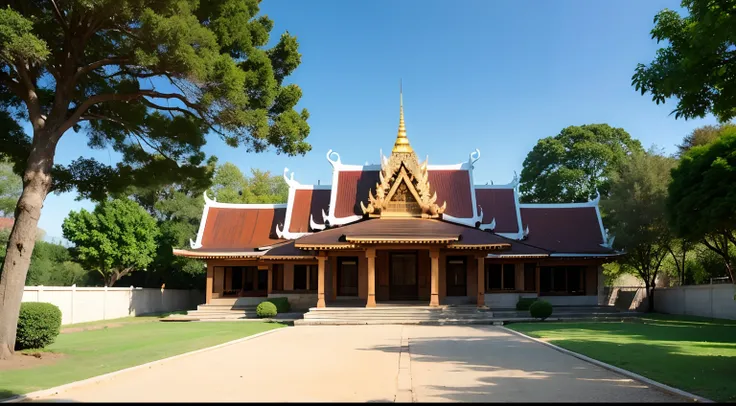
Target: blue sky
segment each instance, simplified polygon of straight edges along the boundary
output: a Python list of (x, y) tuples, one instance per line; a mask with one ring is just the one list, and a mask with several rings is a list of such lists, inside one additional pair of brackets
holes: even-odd
[[(300, 158), (272, 153), (253, 154), (229, 147), (212, 135), (204, 151), (236, 164), (245, 172), (257, 168), (280, 174), (286, 166), (295, 172), (295, 179), (302, 183), (331, 182), (331, 167), (324, 157), (329, 148), (339, 152), (343, 163), (378, 163), (379, 149), (390, 152), (398, 126), (399, 80), (403, 80), (405, 115), (408, 136), (416, 152), (434, 164), (450, 164), (465, 161), (475, 148), (481, 149), (481, 159), (476, 163), (475, 182), (510, 182), (514, 171), (520, 172), (524, 158), (540, 138), (556, 135), (565, 126), (601, 123), (623, 128), (649, 148), (653, 143), (672, 153), (677, 143), (695, 127), (717, 122), (712, 116), (701, 120), (676, 120), (672, 114), (674, 102), (657, 106), (648, 95), (641, 96), (630, 84), (635, 64), (651, 62), (659, 46), (650, 37), (654, 15), (663, 8), (680, 10), (678, 0), (466, 1), (409, 0), (397, 1), (263, 1), (261, 10), (275, 21), (272, 42), (287, 30), (298, 38), (303, 62), (289, 80), (301, 86), (304, 94), (299, 106), (309, 109), (312, 151)], [(74, 193), (47, 197), (39, 224), (47, 233), (47, 239), (61, 237), (61, 223), (70, 210), (94, 207), (90, 202), (76, 201)], [(87, 150), (85, 135), (70, 133), (63, 136), (55, 159), (64, 165), (84, 154), (114, 165), (114, 152)]]

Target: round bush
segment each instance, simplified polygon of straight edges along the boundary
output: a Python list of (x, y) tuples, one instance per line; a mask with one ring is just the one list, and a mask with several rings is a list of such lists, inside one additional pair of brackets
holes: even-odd
[(265, 301), (267, 302), (262, 302), (258, 305), (256, 309), (256, 313), (259, 318), (266, 318), (275, 317), (277, 314), (277, 308), (273, 303)]
[(21, 304), (18, 322), (15, 350), (30, 349), (38, 349), (43, 348), (54, 342), (60, 331), (62, 314), (59, 308), (51, 303), (35, 302), (26, 302)]
[(533, 302), (529, 308), (530, 314), (532, 317), (544, 320), (550, 316), (553, 311), (552, 305), (548, 302), (543, 300), (538, 300)]

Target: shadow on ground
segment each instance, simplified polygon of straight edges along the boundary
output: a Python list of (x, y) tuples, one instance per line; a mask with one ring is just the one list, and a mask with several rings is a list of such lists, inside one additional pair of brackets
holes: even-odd
[[(466, 326), (449, 330), (444, 327), (414, 327), (409, 330), (409, 346), (411, 357), (412, 388), (418, 401), (501, 402), (636, 402), (678, 401), (683, 400), (640, 383), (492, 326)], [(362, 349), (368, 351), (401, 352), (400, 345), (387, 345)]]

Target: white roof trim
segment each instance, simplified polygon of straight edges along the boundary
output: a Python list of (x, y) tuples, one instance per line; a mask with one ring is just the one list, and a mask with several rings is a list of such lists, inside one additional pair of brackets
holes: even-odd
[(549, 257), (609, 257), (621, 255), (621, 253), (593, 253), (589, 254), (577, 253), (553, 253), (549, 255), (551, 256)]
[(600, 195), (598, 192), (596, 198), (592, 199), (587, 202), (575, 203), (520, 203), (521, 208), (574, 208), (593, 207), (598, 208), (599, 203), (600, 199)]
[(507, 184), (494, 185), (492, 181), (484, 185), (474, 185), (475, 189), (509, 189), (516, 188), (519, 183), (519, 179), (518, 174), (514, 170), (514, 176), (511, 181)]
[(478, 217), (462, 218), (455, 217), (444, 213), (442, 215), (442, 219), (448, 221), (459, 224), (465, 225), (471, 227), (475, 227), (476, 223), (482, 220), (482, 216)]

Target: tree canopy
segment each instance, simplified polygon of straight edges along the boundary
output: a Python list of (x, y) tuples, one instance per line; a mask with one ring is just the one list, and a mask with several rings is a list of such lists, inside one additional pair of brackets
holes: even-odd
[[(260, 0), (5, 0), (0, 3), (0, 125), (0, 144), (23, 179), (23, 191), (15, 208), (15, 226), (9, 238), (0, 281), (0, 359), (7, 359), (13, 353), (17, 321), (24, 283), (35, 241), (34, 236), (42, 205), (49, 191), (76, 191), (80, 196), (103, 202), (109, 195), (123, 193), (132, 185), (145, 188), (207, 179), (209, 168), (203, 148), (209, 134), (220, 138), (228, 145), (258, 152), (273, 146), (277, 153), (296, 155), (310, 151), (307, 109), (296, 110), (302, 94), (299, 86), (286, 80), (302, 62), (296, 38), (285, 31), (277, 41), (271, 41), (272, 19), (258, 13)], [(122, 158), (114, 165), (81, 156), (68, 165), (54, 164), (58, 141), (71, 130), (85, 137), (90, 148), (116, 150)], [(21, 131), (17, 121), (29, 122), (32, 135)]]
[(566, 127), (557, 136), (540, 139), (524, 160), (520, 181), (523, 202), (553, 203), (560, 202), (583, 202), (595, 197), (597, 192), (606, 198), (610, 187), (610, 176), (624, 160), (628, 156), (633, 152), (642, 150), (641, 144), (622, 129), (612, 127), (607, 124), (593, 124), (587, 125)]
[(83, 209), (79, 212), (70, 212), (62, 225), (64, 237), (75, 244), (74, 252), (81, 263), (89, 270), (99, 272), (104, 278), (107, 286), (112, 286), (120, 277), (137, 270), (145, 270), (152, 261), (156, 250), (156, 239), (159, 233), (155, 220), (138, 204), (129, 200), (116, 199), (98, 204), (91, 213)]
[(232, 203), (285, 203), (288, 197), (288, 186), (281, 175), (272, 175), (267, 171), (262, 171), (255, 168), (251, 169), (251, 177), (247, 177), (242, 173), (238, 167), (228, 162), (218, 167), (215, 173), (211, 190), (218, 201)]
[(694, 147), (683, 156), (678, 167), (673, 170), (667, 203), (667, 213), (673, 229), (680, 236), (694, 240), (699, 240), (723, 257), (730, 276), (733, 280), (734, 264), (730, 252), (732, 244), (736, 244), (736, 180), (736, 127), (726, 127), (716, 140), (706, 145)]
[(616, 245), (626, 251), (626, 255), (620, 260), (623, 266), (632, 269), (646, 284), (650, 312), (654, 309), (654, 294), (653, 290), (662, 262), (669, 252), (672, 238), (665, 214), (665, 204), (667, 197), (667, 187), (671, 178), (670, 173), (677, 163), (675, 159), (667, 157), (653, 149), (648, 152), (636, 152), (619, 167), (611, 176), (611, 193), (609, 198), (603, 201), (603, 206), (608, 214), (607, 220), (616, 236)]
[(690, 133), (684, 137), (682, 143), (676, 146), (678, 149), (677, 156), (681, 157), (693, 147), (698, 146), (706, 145), (715, 140), (721, 133), (723, 129), (734, 126), (734, 124), (728, 123), (714, 126), (712, 125), (708, 125), (696, 128)]
[(651, 37), (659, 42), (666, 41), (667, 46), (659, 49), (654, 60), (648, 65), (638, 64), (632, 79), (632, 85), (643, 94), (650, 93), (657, 104), (662, 103), (673, 97), (678, 99), (677, 105), (673, 112), (676, 118), (690, 118), (703, 117), (708, 113), (713, 113), (722, 123), (736, 117), (736, 45), (736, 2), (732, 0), (715, 1), (709, 0), (683, 0), (680, 5), (687, 10), (687, 16), (682, 16), (675, 11), (667, 9), (660, 11), (654, 18), (655, 27), (651, 31)]

